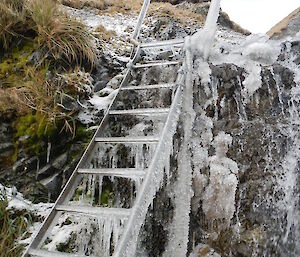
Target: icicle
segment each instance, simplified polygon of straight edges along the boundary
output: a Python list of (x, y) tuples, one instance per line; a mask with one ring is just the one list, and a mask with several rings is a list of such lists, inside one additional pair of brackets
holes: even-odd
[(135, 155), (135, 167), (138, 169), (143, 169), (144, 167), (144, 159), (143, 148), (143, 144), (139, 144), (134, 147)]
[(212, 99), (214, 106), (214, 112), (215, 110), (214, 119), (217, 120), (218, 120), (218, 97), (219, 99), (218, 92), (218, 79), (214, 77), (212, 78), (211, 89), (212, 95)]
[(50, 161), (51, 146), (51, 142), (48, 142), (47, 151), (47, 163), (51, 162)]
[(278, 97), (280, 104), (281, 108), (281, 112), (284, 116), (284, 107), (282, 94), (283, 94), (281, 89), (280, 86), (282, 84), (281, 81), (281, 77), (280, 79), (279, 75), (275, 74), (274, 73), (272, 68), (272, 72), (271, 72), (273, 76), (273, 77), (275, 80), (276, 87), (278, 95)]
[(118, 245), (119, 238), (121, 230), (120, 222), (119, 219), (115, 218), (113, 218), (113, 225), (112, 223), (113, 231), (113, 243), (115, 247)]
[(261, 67), (259, 63), (256, 63), (252, 61), (247, 61), (244, 66), (247, 72), (245, 75), (246, 77), (243, 83), (244, 88), (243, 95), (244, 98), (249, 100), (253, 95), (255, 91), (262, 87), (261, 74)]
[(99, 174), (98, 179), (98, 187), (99, 193), (98, 198), (99, 206), (101, 203), (101, 198), (102, 190), (103, 176), (100, 176)]
[(186, 38), (185, 46), (186, 48), (186, 57), (185, 64), (186, 72), (186, 77), (184, 93), (183, 111), (184, 121), (183, 119), (184, 136), (181, 148), (179, 152), (178, 161), (178, 177), (175, 192), (175, 211), (173, 221), (171, 227), (169, 241), (164, 256), (167, 257), (179, 257), (186, 256), (189, 237), (189, 218), (191, 206), (192, 190), (192, 172), (190, 151), (189, 150), (192, 130), (195, 118), (195, 113), (193, 109), (193, 92), (192, 59), (190, 38)]

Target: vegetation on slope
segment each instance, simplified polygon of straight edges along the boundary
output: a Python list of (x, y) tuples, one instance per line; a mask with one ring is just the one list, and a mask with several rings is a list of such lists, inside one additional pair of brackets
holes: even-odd
[[(56, 134), (63, 130), (74, 133), (75, 129), (73, 116), (73, 111), (62, 108), (58, 104), (62, 95), (72, 95), (76, 98), (80, 92), (73, 87), (76, 82), (69, 86), (62, 80), (59, 73), (70, 74), (75, 70), (91, 69), (96, 61), (96, 51), (91, 34), (83, 24), (65, 14), (55, 0), (2, 0), (0, 4), (0, 116), (8, 112), (12, 113), (16, 119), (17, 136), (22, 136), (21, 131), (27, 134), (28, 130), (19, 130), (22, 123), (22, 116), (31, 117), (36, 124), (32, 124), (39, 131), (43, 130), (44, 135), (38, 138), (49, 137), (48, 132), (56, 128)], [(35, 153), (40, 147), (33, 147)], [(28, 135), (34, 138), (36, 135)], [(34, 143), (40, 145), (38, 141)]]
[[(137, 13), (140, 11), (144, 1), (142, 0), (129, 0), (125, 1), (113, 0), (58, 0), (63, 4), (75, 8), (80, 9), (86, 7), (90, 7), (99, 9), (101, 13), (106, 14), (120, 13), (127, 14)], [(194, 12), (193, 8), (189, 8), (188, 6), (180, 7), (182, 6), (175, 6), (170, 3), (151, 2), (149, 13), (150, 16), (159, 17), (169, 17), (181, 23), (185, 24), (188, 19), (202, 23), (204, 22), (204, 17), (202, 13)]]

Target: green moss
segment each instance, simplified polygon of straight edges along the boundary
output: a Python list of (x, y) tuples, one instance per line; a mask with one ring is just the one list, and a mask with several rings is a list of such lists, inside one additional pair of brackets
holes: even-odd
[(70, 240), (69, 240), (65, 243), (60, 243), (56, 245), (56, 247), (57, 251), (67, 253), (71, 253), (72, 251), (72, 249), (70, 249)]
[(72, 223), (72, 222), (69, 217), (62, 223), (62, 226), (69, 225), (73, 224)]
[(101, 195), (101, 201), (100, 205), (106, 207), (111, 207), (113, 206), (113, 202), (114, 196), (112, 186), (112, 182), (109, 182), (104, 188)]
[(18, 86), (25, 76), (26, 67), (27, 67), (28, 60), (32, 53), (37, 49), (35, 42), (27, 40), (22, 46), (23, 47), (17, 47), (13, 48), (12, 52), (7, 54), (6, 53), (7, 57), (4, 58), (0, 64), (0, 80), (5, 87), (12, 86)]
[(89, 142), (92, 137), (94, 133), (95, 132), (91, 130), (87, 130), (85, 126), (81, 124), (78, 124), (76, 127), (76, 132), (75, 139), (78, 140), (85, 142)]
[(44, 150), (43, 146), (56, 135), (59, 133), (58, 129), (56, 125), (49, 122), (45, 115), (37, 113), (35, 114), (31, 113), (18, 119), (15, 125), (16, 132), (15, 135), (16, 140), (20, 143), (21, 141), (21, 146), (24, 147), (25, 151), (38, 153)]
[(75, 192), (75, 200), (78, 201), (79, 201), (80, 197), (81, 195), (82, 197), (83, 191), (83, 187), (78, 187)]

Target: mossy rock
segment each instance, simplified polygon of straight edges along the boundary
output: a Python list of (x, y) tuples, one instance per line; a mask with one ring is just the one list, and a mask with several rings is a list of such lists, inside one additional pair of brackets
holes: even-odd
[(27, 65), (29, 58), (32, 54), (37, 48), (35, 42), (31, 40), (27, 40), (22, 46), (13, 48), (12, 51), (5, 56), (0, 64), (0, 81), (2, 81), (2, 87), (20, 86), (20, 82), (22, 82), (25, 76), (26, 68), (27, 70)]
[(58, 136), (59, 130), (55, 123), (50, 123), (44, 115), (39, 113), (31, 113), (18, 119), (15, 124), (15, 129), (16, 131), (15, 136), (16, 142), (16, 146), (20, 145), (24, 147), (25, 151), (30, 152), (39, 153), (44, 150), (47, 141), (53, 139), (57, 134)]

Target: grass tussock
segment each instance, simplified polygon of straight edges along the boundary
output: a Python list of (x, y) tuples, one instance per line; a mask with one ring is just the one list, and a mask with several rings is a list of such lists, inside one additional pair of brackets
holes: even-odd
[[(28, 67), (24, 72), (25, 78), (16, 86), (5, 88), (0, 88), (0, 114), (3, 113), (12, 112), (19, 117), (33, 114), (39, 118), (34, 122), (37, 124), (27, 127), (32, 127), (36, 126), (42, 128), (44, 135), (48, 135), (48, 127), (52, 130), (65, 131), (75, 136), (75, 121), (73, 117), (74, 111), (62, 108), (60, 104), (62, 95), (67, 95), (71, 93), (78, 94), (75, 89), (57, 80), (53, 81), (48, 74), (50, 73), (46, 67), (40, 70), (33, 67)], [(39, 152), (39, 142), (36, 148), (29, 150), (34, 150), (35, 152)], [(34, 137), (40, 133), (32, 133)], [(33, 131), (40, 131), (40, 128)]]
[(40, 46), (47, 46), (48, 51), (54, 59), (58, 59), (62, 57), (70, 63), (74, 61), (78, 64), (83, 60), (88, 60), (92, 65), (96, 62), (95, 48), (93, 44), (91, 34), (83, 24), (71, 18), (58, 10), (57, 3), (51, 0), (47, 0), (43, 1), (39, 0), (29, 0), (28, 8), (30, 11), (31, 17), (35, 24), (34, 28), (37, 33), (38, 42)]
[(46, 48), (44, 59), (49, 56), (55, 60), (61, 59), (70, 64), (74, 62), (80, 64), (85, 61), (93, 65), (96, 60), (96, 50), (90, 33), (86, 27), (81, 23), (71, 18), (60, 10), (56, 1), (52, 0), (3, 0), (0, 4), (0, 48), (7, 50), (13, 46), (15, 39), (20, 39), (29, 38), (36, 39), (40, 48)]
[(26, 78), (24, 83), (22, 87), (18, 88), (16, 93), (18, 102), (23, 103), (23, 106), (37, 114), (42, 117), (43, 122), (45, 129), (45, 134), (48, 127), (56, 127), (71, 133), (74, 134), (75, 130), (75, 122), (72, 116), (73, 112), (64, 110), (58, 105), (60, 96), (63, 94), (66, 89), (62, 88), (62, 85), (55, 83), (48, 78), (47, 77), (47, 69), (41, 70), (37, 70), (33, 68), (29, 68), (26, 72)]
[(27, 11), (25, 7), (25, 0), (2, 0), (0, 3), (0, 47), (2, 46), (6, 50), (8, 50), (14, 38), (26, 35), (30, 28), (30, 20)]
[(95, 8), (100, 10), (104, 10), (106, 8), (107, 2), (108, 1), (100, 0), (59, 0), (60, 3), (64, 5), (78, 9), (83, 9), (81, 8), (88, 7)]

